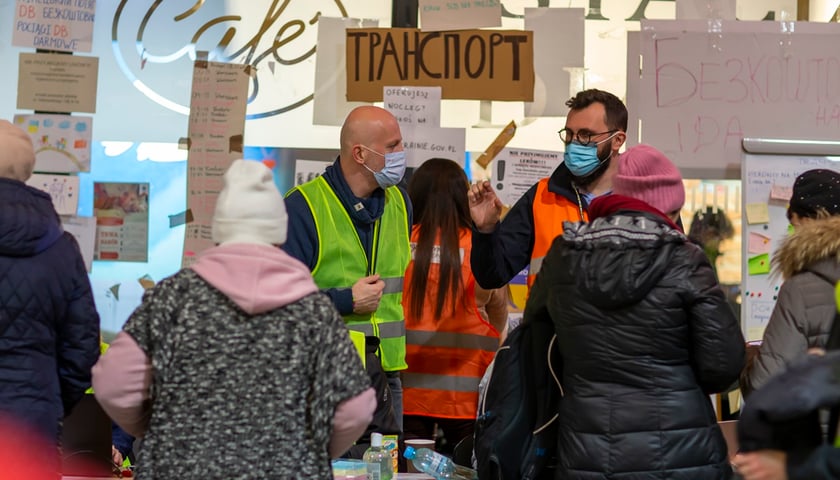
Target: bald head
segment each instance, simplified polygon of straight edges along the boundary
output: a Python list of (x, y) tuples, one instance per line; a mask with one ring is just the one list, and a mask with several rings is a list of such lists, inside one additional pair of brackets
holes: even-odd
[(353, 147), (359, 144), (370, 146), (382, 142), (395, 132), (399, 135), (399, 126), (394, 116), (385, 109), (374, 106), (361, 106), (352, 110), (345, 120), (340, 133), (341, 156), (350, 156)]

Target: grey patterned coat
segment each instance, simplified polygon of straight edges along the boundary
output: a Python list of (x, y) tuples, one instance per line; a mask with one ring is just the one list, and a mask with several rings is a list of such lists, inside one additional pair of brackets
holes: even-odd
[(188, 478), (217, 479), (332, 479), (327, 447), (332, 429), (331, 423), (337, 405), (370, 387), (360, 359), (349, 340), (344, 323), (326, 296), (317, 292), (269, 312), (250, 315), (194, 271), (187, 268), (161, 282), (148, 294), (124, 327), (151, 360), (154, 374), (151, 389), (151, 419), (138, 459), (137, 479), (173, 479)]

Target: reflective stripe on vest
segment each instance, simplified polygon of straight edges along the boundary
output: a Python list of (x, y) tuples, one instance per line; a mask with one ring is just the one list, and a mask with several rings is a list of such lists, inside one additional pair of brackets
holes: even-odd
[[(351, 219), (333, 190), (322, 176), (292, 190), (299, 191), (309, 206), (315, 223), (318, 240), (318, 259), (312, 272), (313, 278), (320, 289), (337, 288), (351, 288), (357, 280), (372, 273), (378, 273), (386, 285), (376, 313), (363, 315), (351, 314), (343, 316), (348, 328), (381, 338), (380, 355), (384, 371), (397, 371), (405, 368), (405, 327), (401, 303), (402, 299), (403, 277), (409, 258), (408, 214), (404, 198), (398, 188), (392, 187), (385, 190), (385, 205), (383, 215), (374, 225), (373, 246), (370, 263)], [(369, 274), (369, 264), (373, 267)]]
[(555, 238), (563, 233), (563, 222), (567, 221), (576, 222), (589, 220), (586, 212), (581, 216), (581, 206), (562, 196), (548, 190), (549, 178), (543, 178), (538, 183), (532, 209), (534, 221), (534, 246), (532, 251), (527, 282), (530, 289), (541, 268), (544, 259)]
[[(457, 419), (475, 419), (478, 396), (478, 384), (499, 345), (499, 333), (479, 315), (475, 301), (475, 281), (470, 269), (471, 233), (467, 228), (460, 232), (459, 247), (460, 251), (462, 287), (453, 313), (450, 309), (452, 303), (447, 300), (441, 319), (435, 319), (436, 294), (439, 285), (440, 253), (433, 253), (426, 280), (423, 314), (420, 318), (412, 318), (408, 308), (408, 297), (412, 289), (411, 276), (414, 270), (414, 260), (410, 263), (406, 272), (406, 296), (403, 301), (405, 307), (407, 355), (408, 368), (402, 375), (404, 392), (403, 401), (405, 414)], [(412, 241), (416, 243), (420, 232), (416, 226), (412, 232)]]
[(480, 378), (472, 377), (465, 377), (446, 375), (425, 374), (404, 372), (402, 378), (404, 384), (410, 384), (413, 388), (435, 390), (442, 390), (458, 392), (477, 392)]

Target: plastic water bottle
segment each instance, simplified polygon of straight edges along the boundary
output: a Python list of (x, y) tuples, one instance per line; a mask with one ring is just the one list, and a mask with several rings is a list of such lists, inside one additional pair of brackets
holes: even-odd
[(437, 480), (450, 479), (455, 478), (455, 466), (451, 459), (432, 450), (425, 448), (416, 449), (411, 446), (407, 446), (404, 451), (403, 456), (412, 462), (415, 468), (419, 471), (433, 477)]
[(393, 476), (393, 466), (391, 454), (383, 447), (383, 436), (379, 433), (370, 433), (371, 446), (364, 452), (363, 459), (367, 466), (367, 480), (391, 480)]

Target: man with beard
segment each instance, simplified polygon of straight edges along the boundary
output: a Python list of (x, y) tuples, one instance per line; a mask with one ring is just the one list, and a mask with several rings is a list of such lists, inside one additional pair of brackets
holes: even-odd
[(622, 101), (611, 93), (595, 89), (580, 91), (565, 103), (570, 108), (565, 126), (558, 134), (565, 145), (564, 162), (557, 167), (550, 177), (542, 179), (528, 190), (515, 204), (500, 223), (502, 204), (488, 181), (472, 185), (469, 194), (471, 214), (473, 223), (471, 267), (478, 284), (487, 289), (498, 288), (506, 284), (518, 273), (527, 267), (529, 289), (535, 279), (544, 258), (555, 237), (563, 233), (563, 221), (588, 221), (587, 210), (589, 203), (596, 197), (610, 193), (618, 162), (611, 162), (625, 141), (628, 116), (627, 110)]

